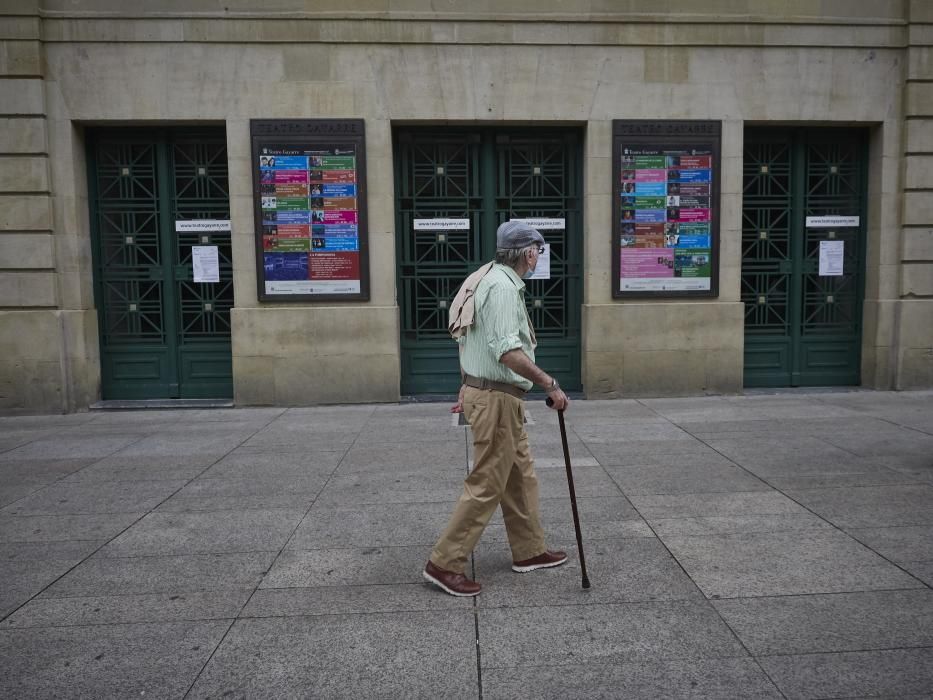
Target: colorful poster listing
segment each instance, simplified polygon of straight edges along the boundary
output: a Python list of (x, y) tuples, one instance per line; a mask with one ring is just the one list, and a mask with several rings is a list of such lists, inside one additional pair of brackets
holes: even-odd
[(681, 135), (676, 129), (662, 128), (667, 122), (652, 122), (627, 138), (617, 133), (614, 143), (615, 152), (616, 236), (614, 251), (617, 284), (613, 296), (671, 296), (694, 295), (710, 296), (716, 294), (715, 256), (717, 239), (718, 143), (704, 143), (693, 134)]
[(254, 130), (254, 165), (258, 183), (258, 219), (261, 262), (260, 299), (276, 299), (369, 298), (365, 284), (365, 241), (362, 216), (362, 140), (322, 142), (304, 138), (300, 144), (291, 139), (262, 139), (257, 143)]

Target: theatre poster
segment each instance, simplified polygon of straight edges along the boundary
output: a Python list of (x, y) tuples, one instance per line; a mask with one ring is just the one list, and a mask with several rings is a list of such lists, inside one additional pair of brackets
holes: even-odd
[(251, 129), (257, 259), (258, 294), (261, 301), (309, 301), (364, 300), (369, 299), (368, 268), (368, 243), (366, 211), (364, 121), (359, 119), (300, 119), (296, 120), (251, 120)]
[(613, 298), (644, 297), (718, 296), (719, 198), (721, 123), (716, 121), (647, 120), (614, 120), (613, 125)]

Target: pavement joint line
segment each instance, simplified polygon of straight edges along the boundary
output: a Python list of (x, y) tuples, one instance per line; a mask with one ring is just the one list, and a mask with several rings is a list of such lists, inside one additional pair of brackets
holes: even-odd
[[(293, 538), (295, 533), (309, 513), (320, 494), (331, 480), (348, 453), (359, 437), (361, 431), (356, 433), (355, 438), (351, 444), (344, 450), (343, 455), (329, 476), (305, 511), (302, 517), (298, 519), (292, 531), (274, 557), (267, 568), (261, 575), (251, 594), (247, 596), (236, 617), (226, 629), (218, 642), (194, 677), (183, 697), (188, 698), (204, 671), (211, 662), (217, 652), (223, 644), (240, 615), (246, 608), (260, 587), (262, 581), (275, 565), (276, 562), (286, 548), (289, 541)], [(243, 441), (244, 442), (268, 427), (282, 416), (287, 415), (290, 411), (287, 410), (275, 415), (261, 428)], [(369, 413), (370, 417), (375, 409)]]
[(754, 658), (759, 658), (763, 659), (781, 657), (818, 656), (825, 656), (864, 653), (870, 653), (892, 651), (910, 651), (922, 649), (933, 649), (933, 644), (920, 644), (908, 646), (878, 647), (819, 651), (813, 651), (761, 654)]
[[(839, 526), (805, 505), (784, 490), (775, 485), (764, 476), (755, 474), (741, 464), (730, 458), (703, 439), (694, 437), (694, 438), (738, 466), (752, 476), (758, 479), (820, 520), (826, 523), (830, 527), (858, 544), (906, 574), (923, 586), (929, 588), (933, 587), (895, 561), (859, 540)], [(855, 456), (860, 456), (848, 450), (843, 450)], [(851, 487), (836, 487), (840, 488), (853, 488)]]

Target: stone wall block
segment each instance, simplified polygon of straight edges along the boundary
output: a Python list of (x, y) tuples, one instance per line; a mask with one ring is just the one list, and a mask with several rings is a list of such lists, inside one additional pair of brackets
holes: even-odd
[(906, 114), (909, 116), (933, 116), (933, 83), (921, 82), (907, 83), (906, 90)]
[(34, 79), (14, 79), (0, 78), (0, 115), (6, 116), (23, 115), (39, 115), (45, 113), (43, 94), (43, 85), (42, 80)]
[(904, 193), (904, 223), (908, 225), (929, 225), (933, 220), (933, 196), (928, 192), (908, 191)]
[(905, 189), (933, 189), (933, 155), (914, 155), (905, 157), (906, 166), (905, 185)]
[(44, 195), (0, 195), (0, 231), (35, 231), (40, 230), (47, 231), (52, 229), (51, 220), (51, 209), (49, 197)]
[(905, 295), (928, 296), (933, 296), (933, 263), (916, 263), (903, 266), (902, 275), (902, 293)]
[(744, 305), (736, 302), (714, 302), (698, 300), (694, 302), (642, 302), (633, 300), (622, 303), (591, 305), (585, 306), (588, 328), (602, 330), (589, 336), (587, 351), (611, 351), (623, 348), (627, 351), (648, 352), (677, 349), (694, 351), (733, 348), (742, 348), (743, 336), (734, 330), (744, 326)]
[(924, 261), (933, 262), (933, 228), (925, 228), (921, 229), (909, 228), (904, 230), (903, 235), (903, 259), (907, 261)]
[(54, 243), (52, 235), (43, 233), (31, 234), (1, 233), (0, 238), (0, 258), (3, 268), (12, 269), (30, 269), (53, 268), (55, 263), (54, 250)]
[(0, 192), (4, 193), (27, 192), (47, 192), (49, 188), (48, 175), (48, 159), (44, 156), (0, 156)]
[(28, 0), (27, 4), (23, 2), (10, 3), (16, 7), (3, 8), (0, 12), (3, 19), (0, 23), (0, 39), (19, 40), (39, 40), (41, 32), (37, 3), (33, 0)]
[(46, 153), (47, 147), (45, 121), (39, 118), (0, 118), (0, 152), (9, 154), (18, 153)]
[(0, 75), (15, 76), (39, 76), (42, 72), (40, 43), (35, 41), (0, 41)]
[(924, 119), (908, 120), (907, 125), (906, 153), (933, 153), (933, 119), (928, 120)]
[(57, 303), (55, 274), (50, 272), (0, 272), (0, 306), (15, 308), (44, 307), (54, 307)]

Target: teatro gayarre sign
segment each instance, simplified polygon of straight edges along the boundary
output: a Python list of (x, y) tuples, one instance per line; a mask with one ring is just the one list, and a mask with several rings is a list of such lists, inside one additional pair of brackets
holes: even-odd
[(718, 296), (719, 202), (721, 123), (717, 121), (671, 120), (613, 120), (613, 298), (646, 297)]

